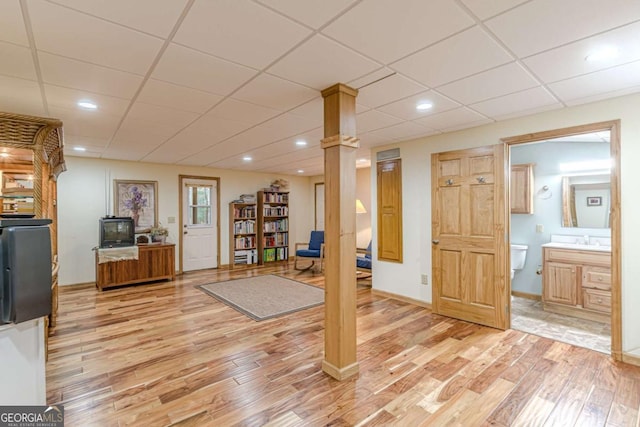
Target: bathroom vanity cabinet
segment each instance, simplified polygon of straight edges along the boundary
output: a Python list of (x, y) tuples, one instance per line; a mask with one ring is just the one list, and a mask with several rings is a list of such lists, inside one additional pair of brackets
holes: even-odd
[(543, 247), (543, 304), (544, 310), (586, 319), (606, 322), (610, 322), (611, 304), (611, 251), (593, 249), (585, 250), (550, 247)]

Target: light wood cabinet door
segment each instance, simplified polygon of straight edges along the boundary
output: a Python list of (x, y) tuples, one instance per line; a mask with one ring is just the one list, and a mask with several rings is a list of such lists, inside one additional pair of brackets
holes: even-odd
[(510, 192), (511, 213), (524, 214), (533, 214), (533, 164), (519, 164), (511, 166)]
[(554, 262), (547, 262), (545, 268), (543, 279), (543, 298), (545, 302), (551, 302), (575, 306), (577, 302), (576, 265)]

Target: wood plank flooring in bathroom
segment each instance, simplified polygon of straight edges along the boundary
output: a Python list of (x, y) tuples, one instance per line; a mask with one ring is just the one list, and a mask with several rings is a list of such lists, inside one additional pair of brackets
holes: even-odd
[(47, 403), (64, 403), (67, 427), (143, 425), (218, 426), (322, 426), (326, 425), (471, 426), (493, 425), (510, 426), (638, 426), (640, 404), (640, 368), (612, 361), (607, 355), (514, 330), (501, 331), (435, 315), (428, 310), (399, 301), (372, 295), (368, 287), (358, 286), (357, 312), (359, 376), (339, 383), (321, 372), (324, 310), (321, 306), (258, 323), (193, 287), (198, 284), (262, 274), (277, 274), (323, 287), (323, 276), (297, 272), (286, 266), (228, 271), (207, 271), (182, 275), (176, 281), (134, 286), (100, 292), (91, 286), (61, 287), (58, 324), (49, 340), (50, 353), (47, 365)]

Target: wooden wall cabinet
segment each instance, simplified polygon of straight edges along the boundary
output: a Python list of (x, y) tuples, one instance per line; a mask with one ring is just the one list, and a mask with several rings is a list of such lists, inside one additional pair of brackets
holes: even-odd
[(610, 322), (611, 304), (611, 253), (606, 251), (586, 251), (543, 247), (543, 304), (544, 310), (586, 319), (606, 322)]
[(138, 246), (139, 253), (137, 260), (124, 260), (99, 264), (97, 251), (95, 256), (96, 276), (96, 285), (101, 291), (105, 288), (167, 279), (170, 280), (175, 280), (175, 244), (155, 244), (141, 245)]
[(532, 214), (534, 209), (533, 198), (533, 187), (534, 183), (533, 164), (520, 164), (511, 166), (510, 191), (510, 198), (511, 214)]

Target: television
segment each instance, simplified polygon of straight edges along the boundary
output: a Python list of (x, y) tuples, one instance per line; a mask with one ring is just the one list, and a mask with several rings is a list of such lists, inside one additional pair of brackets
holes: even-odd
[(123, 217), (107, 216), (99, 219), (100, 247), (101, 248), (126, 247), (135, 245), (135, 227), (133, 218), (129, 217)]

